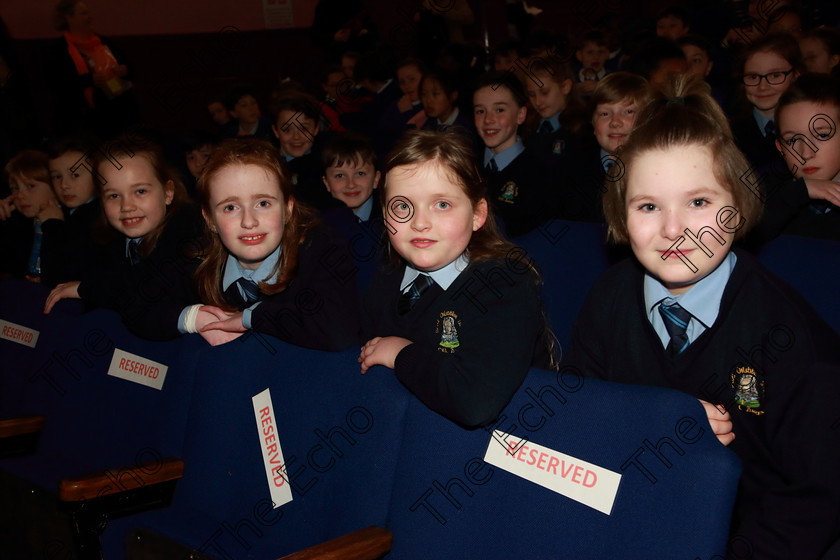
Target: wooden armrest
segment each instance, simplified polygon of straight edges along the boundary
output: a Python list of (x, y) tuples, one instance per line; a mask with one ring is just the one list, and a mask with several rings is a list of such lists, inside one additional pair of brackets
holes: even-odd
[(382, 557), (390, 551), (392, 542), (392, 536), (391, 532), (381, 527), (371, 526), (283, 557), (279, 560), (372, 560)]
[(102, 496), (176, 480), (182, 478), (184, 465), (182, 460), (175, 458), (167, 458), (158, 462), (107, 470), (62, 480), (59, 486), (59, 499), (64, 502), (74, 502), (93, 499)]
[(45, 416), (27, 416), (0, 420), (0, 438), (5, 438), (28, 434), (36, 433), (42, 431), (45, 421)]

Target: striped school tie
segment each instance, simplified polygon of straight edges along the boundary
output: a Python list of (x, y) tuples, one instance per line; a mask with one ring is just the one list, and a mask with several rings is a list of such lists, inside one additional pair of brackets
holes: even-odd
[(486, 166), (486, 169), (490, 172), (494, 172), (494, 173), (499, 171), (495, 158), (491, 158)]
[(400, 297), (398, 301), (398, 314), (405, 315), (412, 309), (423, 294), (434, 282), (430, 276), (421, 273), (410, 285), (408, 289)]
[(667, 331), (670, 336), (670, 341), (666, 349), (668, 356), (673, 357), (679, 354), (689, 346), (689, 341), (686, 333), (687, 327), (691, 319), (692, 315), (676, 303), (669, 305), (664, 303), (659, 306), (659, 311), (664, 322)]
[(237, 280), (237, 283), (245, 295), (246, 303), (251, 303), (257, 301), (260, 296), (260, 291), (258, 285), (251, 280), (242, 277)]
[(136, 266), (140, 263), (139, 248), (139, 239), (131, 239), (128, 243), (127, 249), (128, 255), (129, 260), (132, 266)]

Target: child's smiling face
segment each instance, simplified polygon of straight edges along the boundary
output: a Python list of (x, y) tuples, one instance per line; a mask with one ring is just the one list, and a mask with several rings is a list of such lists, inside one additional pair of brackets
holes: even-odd
[(509, 89), (505, 87), (498, 87), (494, 90), (490, 85), (477, 90), (474, 95), (474, 122), (479, 135), (486, 146), (495, 154), (500, 153), (516, 143), (517, 127), (525, 121), (527, 109), (518, 105)]
[(780, 137), (776, 143), (790, 171), (798, 178), (840, 180), (840, 136), (837, 123), (840, 122), (840, 110), (837, 106), (820, 104), (808, 101), (803, 101), (784, 106), (779, 112), (777, 125)]
[(483, 198), (474, 207), (463, 188), (454, 182), (447, 171), (438, 162), (424, 162), (416, 165), (398, 166), (388, 172), (386, 178), (386, 189), (387, 201), (383, 212), (393, 248), (416, 269), (424, 271), (435, 271), (454, 261), (466, 250), (473, 232), (482, 227), (487, 217), (487, 203)]
[[(732, 193), (719, 183), (713, 172), (715, 162), (709, 149), (700, 145), (689, 145), (647, 151), (636, 156), (628, 167), (625, 207), (631, 247), (637, 259), (650, 274), (658, 279), (675, 295), (684, 293), (718, 267), (731, 249), (734, 233), (720, 228), (718, 224), (718, 213), (722, 207), (734, 205)], [(713, 254), (710, 258), (705, 252), (686, 236), (685, 229), (697, 236)], [(683, 258), (676, 254), (672, 248), (681, 236), (686, 239), (678, 246)], [(718, 237), (724, 241), (724, 245), (719, 244)], [(690, 261), (695, 270), (683, 259)]]
[(636, 118), (637, 108), (636, 102), (628, 98), (612, 103), (601, 103), (597, 105), (593, 119), (594, 133), (599, 144), (606, 152), (613, 153), (627, 140)]

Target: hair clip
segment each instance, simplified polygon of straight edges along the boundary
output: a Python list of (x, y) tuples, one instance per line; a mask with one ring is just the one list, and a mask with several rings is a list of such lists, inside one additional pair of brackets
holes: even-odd
[(684, 97), (683, 97), (677, 96), (679, 97), (673, 97), (668, 99), (666, 103), (666, 107), (669, 107), (673, 105), (678, 105), (685, 106), (685, 101)]

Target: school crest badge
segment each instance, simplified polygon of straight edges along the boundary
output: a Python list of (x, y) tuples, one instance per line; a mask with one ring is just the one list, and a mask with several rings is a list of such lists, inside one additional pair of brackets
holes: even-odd
[(552, 152), (553, 154), (558, 155), (562, 154), (565, 149), (565, 140), (559, 139), (553, 143)]
[(731, 381), (731, 385), (735, 392), (734, 400), (740, 410), (752, 413), (758, 415), (763, 415), (765, 410), (761, 410), (762, 404), (764, 397), (764, 379), (762, 375), (753, 368), (749, 366), (737, 366), (730, 375)]
[(455, 312), (451, 311), (445, 311), (440, 314), (436, 324), (436, 334), (440, 336), (440, 340), (438, 350), (445, 353), (454, 353), (456, 348), (460, 346), (458, 331), (461, 327), (461, 321)]
[(505, 202), (512, 204), (514, 203), (516, 198), (518, 195), (518, 188), (515, 182), (509, 181), (503, 186), (500, 194), (498, 198), (500, 201)]

